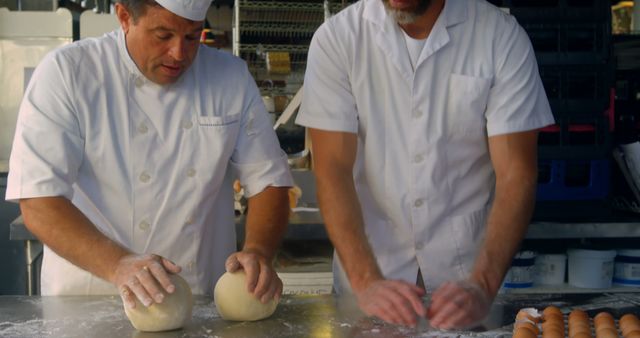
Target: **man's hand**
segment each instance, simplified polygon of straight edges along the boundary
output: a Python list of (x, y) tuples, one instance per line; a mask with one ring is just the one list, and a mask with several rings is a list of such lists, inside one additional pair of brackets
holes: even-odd
[(135, 300), (136, 297), (146, 308), (154, 303), (162, 303), (165, 296), (163, 290), (170, 294), (175, 291), (175, 285), (172, 284), (169, 278), (169, 273), (179, 273), (181, 268), (169, 260), (160, 256), (151, 254), (139, 255), (130, 254), (121, 258), (115, 271), (112, 280), (117, 287), (124, 302), (130, 308), (135, 308), (136, 303)]
[(470, 281), (457, 281), (455, 282), (446, 282), (433, 293), (431, 303), (427, 313), (432, 327), (443, 329), (458, 329), (471, 327), (478, 324), (487, 316), (491, 306), (492, 300), (485, 290), (480, 287), (477, 283)]
[(247, 290), (263, 303), (266, 303), (272, 299), (280, 300), (283, 288), (282, 282), (277, 275), (270, 262), (262, 255), (256, 252), (248, 250), (244, 250), (230, 255), (226, 261), (225, 265), (227, 272), (232, 272), (243, 269), (246, 275), (247, 281)]
[(389, 323), (413, 326), (417, 324), (416, 316), (426, 317), (426, 311), (421, 298), (425, 293), (423, 289), (415, 285), (399, 280), (377, 280), (372, 282), (364, 289), (360, 291), (354, 291), (360, 308), (368, 315), (373, 315)]

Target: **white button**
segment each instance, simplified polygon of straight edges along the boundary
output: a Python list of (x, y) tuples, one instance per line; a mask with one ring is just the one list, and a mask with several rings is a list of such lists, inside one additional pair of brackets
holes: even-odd
[(188, 262), (187, 266), (188, 270), (192, 271), (194, 268), (195, 263), (193, 261), (189, 261), (191, 262)]
[(424, 158), (423, 157), (422, 155), (416, 155), (414, 158), (414, 162), (417, 163), (418, 163), (422, 162)]
[(194, 220), (193, 221), (193, 217), (190, 216), (186, 218), (185, 221), (185, 225), (189, 225), (193, 224)]
[(418, 242), (417, 244), (416, 242), (416, 247), (414, 247), (418, 250), (420, 250), (424, 249), (424, 243), (422, 242)]
[(196, 170), (192, 168), (191, 168), (187, 171), (187, 175), (190, 177), (194, 177), (196, 173)]
[(142, 172), (139, 177), (140, 181), (144, 183), (147, 183), (150, 179), (151, 178), (150, 175), (146, 172)]
[(413, 112), (413, 117), (416, 118), (420, 118), (422, 115), (422, 111), (418, 110), (417, 110)]
[(138, 126), (138, 129), (139, 133), (144, 134), (148, 131), (148, 126), (147, 128), (146, 124), (142, 123)]
[(140, 221), (139, 228), (144, 231), (145, 231), (149, 229), (150, 228), (150, 224), (148, 222), (144, 221), (142, 221), (141, 223)]
[(135, 86), (138, 87), (142, 87), (144, 84), (144, 80), (142, 78), (138, 77), (139, 78), (136, 78), (135, 82)]
[(182, 124), (182, 128), (187, 129), (188, 129), (192, 128), (193, 124), (193, 122), (189, 120), (187, 121), (183, 121)]
[(419, 207), (423, 205), (423, 200), (421, 199), (417, 199), (416, 201), (415, 199), (414, 205), (415, 207)]

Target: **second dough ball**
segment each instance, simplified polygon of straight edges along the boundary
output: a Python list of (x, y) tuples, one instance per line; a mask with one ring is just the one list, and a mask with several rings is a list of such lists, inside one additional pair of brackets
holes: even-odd
[(223, 319), (237, 321), (254, 321), (263, 319), (269, 317), (274, 313), (279, 301), (273, 299), (264, 304), (259, 301), (256, 297), (247, 291), (246, 282), (246, 276), (244, 271), (240, 270), (232, 273), (227, 272), (221, 276), (214, 288), (214, 299), (218, 312)]

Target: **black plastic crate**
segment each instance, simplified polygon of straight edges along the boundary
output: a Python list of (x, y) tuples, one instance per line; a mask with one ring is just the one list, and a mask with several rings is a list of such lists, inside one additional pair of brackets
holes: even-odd
[(605, 64), (611, 60), (611, 33), (610, 24), (602, 23), (536, 23), (534, 24), (523, 24), (523, 28), (527, 31), (535, 51), (538, 64), (543, 65), (566, 64)]
[(554, 116), (559, 117), (566, 115), (597, 116), (602, 114), (609, 108), (611, 101), (611, 91), (613, 87), (613, 67), (609, 64), (602, 65), (541, 65), (539, 69), (542, 81)]
[(602, 159), (610, 157), (612, 146), (612, 133), (609, 121), (609, 116), (596, 116), (566, 117), (556, 118), (556, 124), (541, 130), (538, 141), (538, 156), (540, 160), (552, 160), (559, 159), (563, 160), (574, 159)]
[(511, 14), (515, 16), (520, 23), (539, 22), (565, 22), (569, 21), (594, 22), (611, 22), (611, 17), (610, 8), (611, 4), (609, 0), (490, 0), (488, 1), (499, 7), (508, 8)]

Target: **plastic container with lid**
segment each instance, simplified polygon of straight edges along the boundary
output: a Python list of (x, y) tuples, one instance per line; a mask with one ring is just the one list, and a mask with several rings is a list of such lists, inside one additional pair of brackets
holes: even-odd
[(623, 250), (618, 250), (615, 259), (613, 280), (613, 284), (625, 286), (640, 286), (640, 250), (636, 249), (625, 249)]
[(566, 264), (567, 256), (564, 254), (539, 254), (535, 259), (535, 266), (534, 285), (559, 285), (564, 284), (565, 278)]
[(536, 253), (532, 251), (524, 251), (517, 253), (513, 260), (511, 266), (506, 275), (504, 280), (503, 287), (505, 289), (512, 289), (529, 288), (533, 286), (534, 265)]
[(611, 288), (614, 266), (614, 258), (616, 255), (616, 250), (599, 250), (577, 249), (568, 249), (568, 283), (573, 286), (585, 288)]

